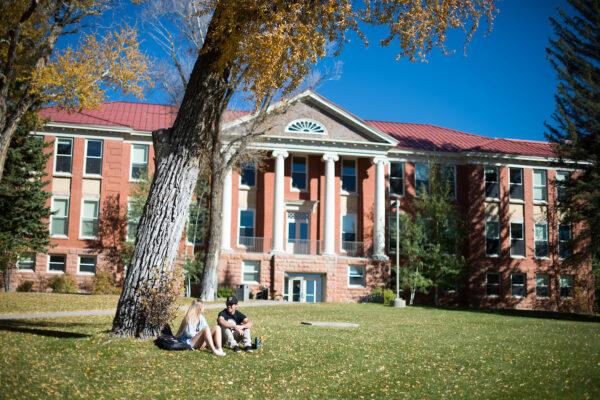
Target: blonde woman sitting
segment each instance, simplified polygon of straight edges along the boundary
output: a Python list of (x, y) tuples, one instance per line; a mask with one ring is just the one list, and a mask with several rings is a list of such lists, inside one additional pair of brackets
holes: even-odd
[(222, 346), (221, 329), (217, 327), (210, 329), (203, 314), (204, 310), (204, 303), (198, 300), (194, 300), (189, 307), (176, 335), (177, 339), (181, 342), (188, 344), (192, 350), (197, 349), (203, 349), (208, 345), (214, 355), (219, 356), (225, 356)]

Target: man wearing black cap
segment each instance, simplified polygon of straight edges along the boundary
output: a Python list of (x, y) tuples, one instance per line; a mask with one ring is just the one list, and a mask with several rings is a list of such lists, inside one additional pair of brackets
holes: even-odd
[(237, 309), (238, 307), (238, 301), (236, 297), (232, 296), (226, 299), (226, 308), (219, 313), (217, 321), (222, 330), (223, 335), (227, 343), (227, 346), (237, 353), (241, 352), (238, 341), (243, 340), (244, 350), (249, 353), (252, 353), (251, 334), (250, 329), (252, 326), (252, 321)]

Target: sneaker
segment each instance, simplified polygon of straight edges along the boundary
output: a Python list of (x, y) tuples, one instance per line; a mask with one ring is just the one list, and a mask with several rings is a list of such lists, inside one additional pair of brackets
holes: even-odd
[(232, 350), (236, 353), (240, 353), (241, 351), (240, 347), (237, 345), (236, 345), (232, 347)]
[(212, 353), (216, 356), (224, 356), (226, 355), (224, 351), (221, 349), (217, 349)]
[(253, 348), (252, 350), (251, 346), (246, 346), (244, 349), (245, 352), (248, 353), (253, 353)]

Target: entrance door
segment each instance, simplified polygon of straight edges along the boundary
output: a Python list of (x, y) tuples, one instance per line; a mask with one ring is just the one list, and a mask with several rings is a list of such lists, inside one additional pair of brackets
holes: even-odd
[(310, 243), (308, 239), (309, 227), (309, 214), (302, 212), (288, 212), (288, 233), (287, 252), (295, 254), (309, 254), (309, 250)]
[(313, 303), (321, 301), (321, 295), (322, 279), (320, 275), (316, 274), (290, 274), (290, 276), (286, 277), (284, 285), (284, 299), (288, 301), (306, 303)]

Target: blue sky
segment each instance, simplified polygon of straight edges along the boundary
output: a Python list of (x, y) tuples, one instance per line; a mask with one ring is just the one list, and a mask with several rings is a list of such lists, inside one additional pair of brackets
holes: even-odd
[[(492, 137), (544, 140), (544, 121), (549, 121), (554, 108), (554, 95), (557, 83), (555, 74), (546, 57), (545, 49), (552, 34), (549, 17), (557, 15), (557, 7), (567, 8), (566, 0), (500, 0), (497, 4), (500, 9), (491, 32), (486, 33), (486, 26), (482, 26), (464, 52), (464, 34), (457, 32), (450, 35), (448, 46), (455, 54), (445, 55), (435, 49), (428, 57), (428, 63), (394, 60), (398, 49), (393, 46), (381, 48), (377, 40), (381, 32), (371, 28), (365, 31), (371, 40), (371, 45), (366, 49), (357, 38), (348, 44), (339, 59), (343, 65), (339, 79), (325, 81), (316, 91), (362, 118), (391, 121), (429, 123)], [(157, 91), (148, 94), (146, 101), (164, 103), (166, 97)], [(152, 41), (147, 37), (143, 43), (149, 53), (154, 53)], [(113, 94), (110, 100), (116, 100), (124, 97)], [(333, 60), (326, 60), (326, 64), (332, 64)]]

